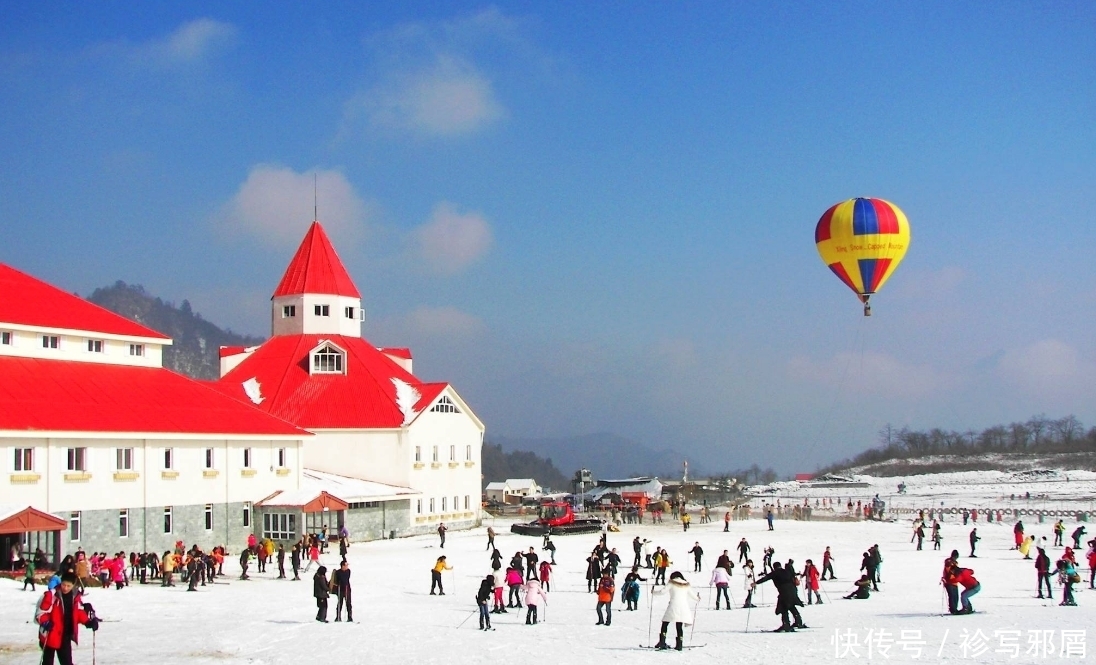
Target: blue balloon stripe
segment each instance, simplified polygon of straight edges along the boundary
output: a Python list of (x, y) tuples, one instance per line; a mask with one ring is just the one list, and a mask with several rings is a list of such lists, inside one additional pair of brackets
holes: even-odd
[(879, 234), (879, 221), (874, 207), (869, 199), (857, 198), (854, 203), (853, 216), (853, 235)]

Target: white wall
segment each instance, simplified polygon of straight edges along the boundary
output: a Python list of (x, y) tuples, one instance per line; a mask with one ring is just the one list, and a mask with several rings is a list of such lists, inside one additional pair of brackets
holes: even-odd
[[(309, 334), (335, 334), (356, 337), (361, 337), (361, 299), (330, 295), (297, 295), (276, 297), (272, 301), (272, 335)], [(316, 316), (315, 305), (327, 305), (329, 313), (328, 317)], [(283, 317), (283, 308), (288, 305), (296, 307), (295, 317)], [(354, 307), (354, 318), (346, 318), (345, 307)]]
[(304, 443), (304, 453), (307, 467), (325, 472), (400, 486), (410, 486), (411, 452), (404, 440), (405, 436), (398, 430), (310, 430), (315, 434)]
[[(135, 338), (131, 339), (48, 329), (36, 330), (11, 329), (0, 322), (0, 331), (12, 332), (12, 344), (6, 345), (0, 344), (0, 355), (38, 358), (150, 367), (162, 367), (162, 342), (156, 342)], [(43, 335), (58, 336), (59, 340), (58, 348), (44, 348), (42, 341)], [(103, 352), (88, 352), (88, 339), (102, 342)], [(130, 355), (130, 344), (141, 344), (144, 356)]]
[[(48, 512), (249, 501), (256, 502), (278, 490), (291, 490), (300, 487), (301, 469), (301, 441), (260, 441), (172, 439), (83, 438), (0, 438), (0, 472), (4, 475), (0, 503), (30, 505)], [(67, 471), (67, 449), (86, 447), (86, 476)], [(34, 470), (32, 474), (14, 471), (14, 449), (34, 448)], [(116, 469), (118, 448), (132, 448), (133, 468), (131, 472)], [(205, 451), (213, 447), (215, 474), (204, 474)], [(244, 473), (244, 448), (251, 448), (252, 462), (251, 471)], [(277, 451), (280, 447), (286, 450), (286, 467), (277, 469)], [(173, 468), (166, 471), (164, 451), (169, 447), (173, 450)]]
[[(466, 413), (437, 413), (428, 411), (420, 415), (408, 428), (409, 447), (413, 458), (415, 445), (422, 449), (422, 465), (412, 464), (409, 486), (423, 493), (421, 513), (417, 512), (417, 500), (412, 500), (411, 511), (412, 525), (419, 525), (451, 520), (478, 519), (480, 514), (482, 471), (481, 447), (483, 433), (476, 422)], [(432, 462), (432, 451), (437, 444), (439, 452), (439, 463)], [(455, 447), (455, 460), (450, 460), (450, 445)], [(469, 496), (469, 510), (464, 509), (464, 496)], [(441, 500), (444, 496), (447, 500), (446, 510), (441, 509)], [(459, 507), (455, 509), (452, 504), (454, 496), (458, 497)], [(430, 498), (434, 498), (434, 512), (430, 512)], [(471, 459), (467, 459), (467, 446), (471, 446)]]

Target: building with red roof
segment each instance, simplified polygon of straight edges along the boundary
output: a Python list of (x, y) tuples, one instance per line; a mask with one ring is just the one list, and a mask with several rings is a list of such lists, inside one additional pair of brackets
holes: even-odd
[[(479, 524), (481, 495), (481, 449), (485, 427), (450, 384), (422, 381), (412, 373), (412, 355), (408, 348), (376, 348), (360, 335), (364, 313), (360, 294), (319, 222), (313, 222), (271, 297), (272, 337), (258, 347), (226, 347), (221, 349), (222, 378), (215, 384), (222, 392), (312, 433), (303, 446), (308, 469), (414, 490), (416, 497), (383, 507), (386, 528), (403, 533), (433, 530), (443, 521), (452, 529)], [(352, 509), (336, 516), (350, 532), (375, 531), (380, 510)]]
[[(52, 558), (81, 547), (87, 551), (165, 551), (179, 540), (206, 545), (242, 543), (254, 529), (251, 504), (275, 492), (297, 490), (301, 484), (303, 441), (311, 435), (287, 420), (230, 397), (206, 383), (195, 381), (161, 367), (162, 349), (172, 341), (164, 335), (6, 265), (0, 264), (0, 454), (6, 474), (0, 504), (28, 507), (64, 520), (67, 528), (59, 538), (44, 538)], [(14, 566), (10, 546), (0, 551), (0, 568)]]

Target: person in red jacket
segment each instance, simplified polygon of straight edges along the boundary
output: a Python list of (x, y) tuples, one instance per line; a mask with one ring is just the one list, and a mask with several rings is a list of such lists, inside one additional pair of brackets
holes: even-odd
[(954, 564), (949, 573), (949, 577), (955, 584), (960, 585), (965, 589), (960, 593), (960, 598), (962, 609), (957, 613), (962, 614), (969, 614), (974, 612), (969, 599), (980, 591), (980, 584), (973, 574), (971, 569), (962, 568)]
[(99, 622), (90, 604), (86, 605), (82, 602), (82, 594), (73, 590), (76, 580), (73, 572), (65, 572), (58, 587), (52, 590), (46, 591), (36, 608), (35, 618), (39, 628), (39, 642), (43, 651), (42, 664), (47, 665), (54, 665), (55, 654), (60, 665), (72, 665), (71, 643), (78, 643), (78, 628), (81, 623), (93, 631), (98, 629)]
[(941, 580), (948, 598), (948, 605), (949, 613), (953, 615), (959, 613), (959, 593), (956, 583), (950, 576), (951, 569), (956, 565), (959, 555), (958, 550), (953, 550), (948, 558), (945, 560)]
[(812, 591), (817, 604), (823, 604), (819, 591), (819, 570), (813, 563), (811, 559), (807, 559), (803, 573), (805, 590), (808, 600), (808, 605), (812, 605)]

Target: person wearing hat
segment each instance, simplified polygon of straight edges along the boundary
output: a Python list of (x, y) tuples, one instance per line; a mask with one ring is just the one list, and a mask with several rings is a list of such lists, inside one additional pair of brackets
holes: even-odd
[(608, 569), (604, 569), (597, 590), (597, 604), (596, 609), (598, 617), (597, 625), (611, 625), (611, 606), (615, 593), (615, 583)]
[(46, 591), (36, 608), (35, 619), (39, 627), (39, 643), (43, 650), (42, 663), (46, 665), (53, 665), (56, 658), (60, 665), (72, 665), (71, 644), (78, 643), (79, 625), (84, 625), (94, 632), (99, 628), (99, 622), (91, 605), (82, 603), (82, 594), (73, 590), (77, 580), (73, 571), (65, 571), (57, 588)]
[(350, 582), (351, 571), (350, 571), (347, 560), (343, 559), (340, 564), (339, 569), (334, 572), (332, 576), (332, 582), (338, 599), (336, 609), (336, 622), (340, 622), (343, 607), (345, 603), (348, 622), (353, 622), (352, 613), (352, 592)]

